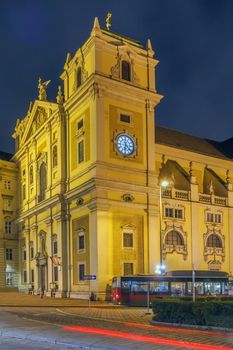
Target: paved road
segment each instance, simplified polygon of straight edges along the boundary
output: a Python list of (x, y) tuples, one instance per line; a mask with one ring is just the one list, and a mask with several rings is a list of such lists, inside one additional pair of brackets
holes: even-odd
[(90, 309), (87, 301), (64, 299), (40, 298), (23, 294), (9, 293), (0, 293), (0, 350), (56, 350), (76, 349), (109, 350), (137, 349), (146, 350), (188, 349), (207, 350), (233, 350), (233, 333), (213, 332), (194, 330), (175, 329), (170, 327), (153, 326), (149, 323), (153, 316), (146, 314), (147, 309), (139, 308), (113, 307), (110, 303), (93, 302)]
[(185, 349), (189, 348), (201, 350), (233, 350), (233, 333), (216, 332), (212, 332), (196, 330), (187, 330), (175, 329), (167, 327), (150, 326), (151, 315), (146, 315), (146, 309), (138, 308), (96, 308), (98, 307), (85, 308), (61, 306), (62, 307), (10, 307), (0, 308), (0, 332), (5, 348), (0, 347), (2, 350), (9, 350), (14, 349), (14, 343), (17, 338), (17, 349), (32, 350), (53, 349), (60, 350), (60, 348), (65, 350), (70, 348), (81, 349), (90, 349), (97, 350), (101, 349), (114, 350), (137, 349), (148, 350)]

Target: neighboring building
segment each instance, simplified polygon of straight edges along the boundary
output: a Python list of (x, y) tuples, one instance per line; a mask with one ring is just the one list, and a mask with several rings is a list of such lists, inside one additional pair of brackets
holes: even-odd
[[(19, 176), (18, 180), (19, 194), (17, 223), (20, 253), (20, 273), (19, 288), (26, 288), (31, 284), (37, 292), (41, 287), (49, 296), (54, 282), (57, 287), (56, 296), (87, 297), (90, 283), (92, 291), (98, 294), (98, 298), (104, 298), (114, 275), (153, 274), (157, 264), (164, 263), (167, 270), (191, 270), (193, 266), (197, 270), (217, 270), (231, 274), (233, 270), (233, 193), (232, 189), (233, 163), (230, 154), (226, 154), (227, 144), (208, 141), (154, 125), (154, 109), (163, 97), (156, 92), (154, 68), (157, 64), (149, 39), (146, 49), (139, 42), (101, 28), (96, 18), (91, 34), (83, 46), (72, 57), (68, 53), (61, 78), (64, 83), (64, 98), (59, 87), (56, 103), (47, 101), (46, 88), (49, 82), (39, 81), (39, 98), (31, 104), (25, 117), (17, 122), (14, 135), (16, 142), (16, 152), (13, 158), (18, 168)], [(97, 279), (91, 282), (83, 280), (85, 274), (97, 275)], [(161, 185), (165, 178), (170, 185), (164, 190)]]
[(0, 151), (0, 272), (0, 290), (5, 290), (9, 288), (18, 288), (18, 281), (19, 271), (18, 264), (19, 260), (18, 253), (18, 238), (14, 221), (16, 217), (17, 203), (17, 170), (15, 164), (11, 160), (13, 155)]

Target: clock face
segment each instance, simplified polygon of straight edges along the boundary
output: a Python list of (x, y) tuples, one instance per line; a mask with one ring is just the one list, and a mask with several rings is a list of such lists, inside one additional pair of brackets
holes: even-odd
[(134, 139), (130, 136), (126, 134), (121, 134), (116, 137), (116, 147), (119, 152), (120, 153), (125, 156), (129, 156), (133, 154), (135, 150), (135, 143)]

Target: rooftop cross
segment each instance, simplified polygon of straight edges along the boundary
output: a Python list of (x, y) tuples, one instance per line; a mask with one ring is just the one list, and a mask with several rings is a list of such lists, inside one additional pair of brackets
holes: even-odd
[(112, 16), (112, 13), (110, 12), (107, 13), (106, 22), (106, 26), (107, 30), (110, 30), (111, 26), (111, 24), (110, 20)]

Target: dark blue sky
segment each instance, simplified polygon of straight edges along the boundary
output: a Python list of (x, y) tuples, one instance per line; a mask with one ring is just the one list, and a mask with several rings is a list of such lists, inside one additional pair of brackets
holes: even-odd
[(0, 75), (1, 79), (0, 90), (1, 109), (0, 124), (0, 150), (13, 151), (13, 143), (11, 137), (17, 118), (23, 118), (31, 101), (37, 97), (38, 76), (45, 80), (52, 79), (48, 92), (48, 98), (54, 100), (59, 82), (59, 76), (62, 71), (67, 51), (73, 53), (88, 38), (95, 16), (99, 17), (100, 24), (104, 25), (106, 12), (112, 11), (112, 30), (139, 40), (145, 44), (147, 37), (151, 38), (152, 44), (160, 63), (157, 69), (157, 90), (165, 96), (156, 114), (158, 124), (203, 137), (222, 140), (233, 136), (233, 0), (226, 0), (107, 0), (13, 0), (0, 2)]

